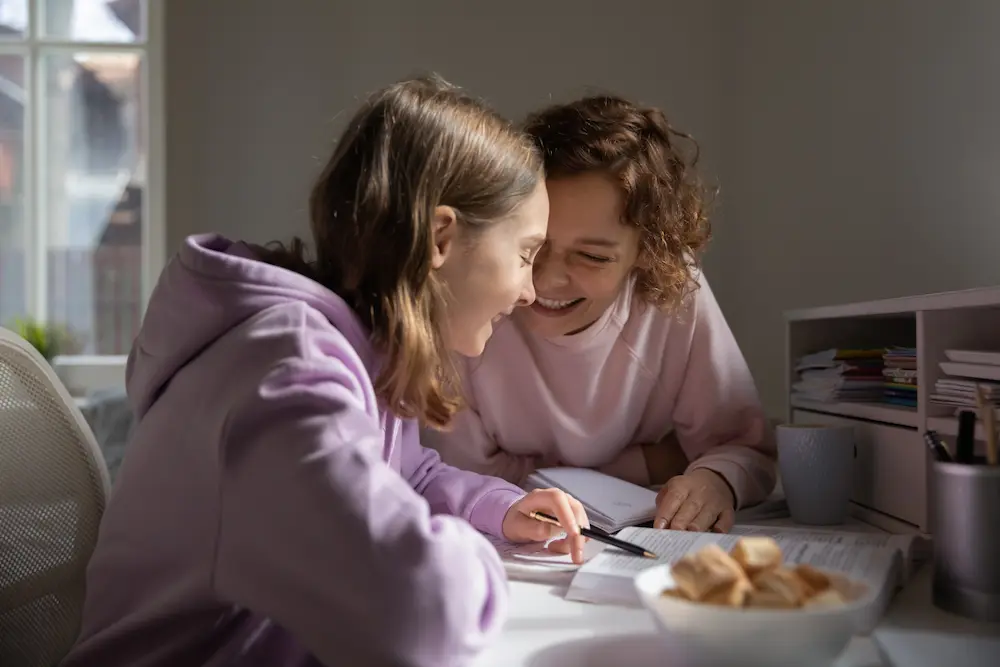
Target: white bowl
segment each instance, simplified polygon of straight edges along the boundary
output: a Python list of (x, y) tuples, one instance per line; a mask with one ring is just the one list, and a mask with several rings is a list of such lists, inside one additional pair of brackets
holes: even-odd
[(852, 582), (849, 586), (847, 605), (829, 608), (778, 610), (753, 608), (742, 609), (702, 604), (662, 595), (664, 590), (675, 588), (669, 564), (646, 569), (635, 578), (636, 590), (644, 605), (653, 615), (662, 632), (668, 657), (685, 667), (828, 667), (844, 650), (861, 624), (864, 610), (873, 601), (874, 595), (866, 585)]

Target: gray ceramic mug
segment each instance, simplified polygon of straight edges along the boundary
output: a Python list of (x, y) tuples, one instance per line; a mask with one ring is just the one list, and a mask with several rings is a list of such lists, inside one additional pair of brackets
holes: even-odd
[(847, 518), (854, 482), (854, 471), (856, 451), (854, 429), (851, 425), (785, 424), (777, 427), (776, 434), (779, 467), (782, 485), (791, 517), (797, 523), (809, 525), (841, 525)]

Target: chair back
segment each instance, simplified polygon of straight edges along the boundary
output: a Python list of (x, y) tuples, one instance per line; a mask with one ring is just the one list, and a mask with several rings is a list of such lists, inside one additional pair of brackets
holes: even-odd
[(96, 543), (100, 521), (110, 491), (109, 475), (97, 442), (79, 410), (48, 362), (24, 339), (0, 327), (0, 664), (4, 667), (54, 667), (70, 650), (79, 632), (84, 596), (86, 567)]

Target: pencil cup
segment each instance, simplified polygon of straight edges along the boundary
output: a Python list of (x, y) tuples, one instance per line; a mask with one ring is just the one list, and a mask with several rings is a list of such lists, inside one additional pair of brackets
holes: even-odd
[(958, 615), (983, 621), (1000, 622), (1000, 466), (977, 465), (934, 462), (931, 478), (932, 527), (934, 548), (933, 599), (935, 606)]
[(853, 427), (849, 425), (811, 425), (788, 424), (778, 426), (776, 431), (779, 471), (790, 516), (796, 523), (810, 525), (835, 525), (843, 523), (847, 518), (854, 480), (855, 438)]

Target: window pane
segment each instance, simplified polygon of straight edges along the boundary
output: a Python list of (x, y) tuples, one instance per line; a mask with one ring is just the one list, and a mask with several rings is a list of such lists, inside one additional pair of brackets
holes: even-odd
[(0, 39), (16, 39), (23, 38), (27, 32), (28, 12), (28, 0), (0, 0)]
[(25, 316), (28, 311), (28, 293), (29, 239), (24, 214), (24, 128), (26, 96), (24, 88), (25, 66), (22, 56), (2, 54), (0, 58), (0, 326), (10, 327), (15, 319)]
[(39, 0), (44, 37), (52, 39), (128, 43), (145, 40), (146, 0)]
[(83, 354), (126, 354), (139, 327), (141, 305), (142, 201), (145, 190), (145, 109), (141, 89), (141, 55), (134, 53), (49, 53), (43, 57), (42, 82), (45, 136), (42, 148), (43, 170), (46, 180), (39, 204), (48, 243), (48, 321), (68, 327)]

